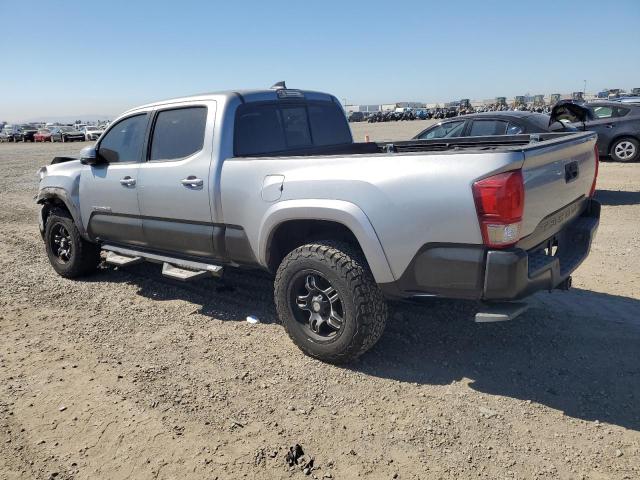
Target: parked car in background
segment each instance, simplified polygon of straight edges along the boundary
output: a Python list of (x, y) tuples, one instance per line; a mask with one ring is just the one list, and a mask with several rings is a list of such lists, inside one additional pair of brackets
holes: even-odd
[(614, 101), (620, 103), (640, 104), (640, 97), (622, 97), (618, 98), (613, 100)]
[[(640, 159), (640, 104), (622, 103), (615, 101), (601, 101), (580, 105), (588, 111), (588, 119), (584, 124), (585, 129), (596, 132), (598, 136), (598, 149), (600, 155), (607, 155), (616, 161), (625, 162), (632, 162)], [(582, 122), (577, 122), (573, 124), (582, 130)]]
[(62, 142), (73, 141), (85, 141), (85, 134), (79, 131), (72, 127), (68, 126), (63, 126), (61, 127), (57, 127), (51, 130), (51, 141), (54, 142), (58, 141)]
[(20, 127), (21, 126), (17, 125), (8, 124), (3, 127), (2, 132), (2, 140), (9, 142), (17, 142), (22, 140), (22, 132)]
[(96, 126), (86, 125), (81, 131), (84, 133), (86, 142), (87, 141), (93, 141), (97, 140), (104, 131), (104, 129), (100, 127)]
[(20, 140), (24, 142), (34, 142), (34, 136), (37, 132), (38, 130), (35, 126), (25, 124), (20, 126)]
[(34, 136), (34, 141), (37, 142), (48, 142), (52, 141), (52, 135), (50, 129), (39, 129)]
[(348, 121), (351, 122), (360, 122), (364, 121), (365, 118), (363, 112), (351, 112), (348, 117)]
[(550, 116), (545, 114), (526, 111), (497, 111), (464, 115), (443, 121), (429, 127), (418, 134), (413, 138), (425, 140), (443, 138), (471, 137), (482, 136), (511, 135), (552, 132), (557, 131), (576, 131), (576, 128), (565, 123), (555, 122), (550, 125)]

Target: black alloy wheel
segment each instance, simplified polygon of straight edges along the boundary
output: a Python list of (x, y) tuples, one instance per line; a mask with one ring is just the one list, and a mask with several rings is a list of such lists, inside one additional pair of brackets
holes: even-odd
[(302, 270), (292, 279), (290, 291), (291, 308), (297, 321), (302, 325), (308, 335), (319, 342), (330, 341), (340, 335), (344, 320), (344, 309), (342, 300), (337, 291), (321, 273), (315, 270)]
[(52, 227), (50, 239), (51, 244), (50, 247), (58, 262), (65, 264), (69, 262), (73, 253), (73, 241), (71, 235), (63, 224), (59, 223)]
[(350, 243), (328, 240), (317, 240), (294, 249), (286, 255), (279, 265), (274, 283), (274, 297), (279, 318), (292, 341), (307, 355), (331, 363), (346, 363), (355, 359), (372, 347), (382, 335), (387, 316), (387, 306), (381, 291), (374, 278), (360, 249)]

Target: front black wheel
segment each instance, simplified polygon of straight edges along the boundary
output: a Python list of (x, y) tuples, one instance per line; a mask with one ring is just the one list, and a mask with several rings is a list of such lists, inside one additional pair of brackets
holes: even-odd
[(291, 339), (304, 353), (320, 360), (332, 363), (344, 363), (354, 360), (373, 346), (382, 335), (387, 317), (387, 307), (381, 291), (375, 281), (361, 252), (349, 244), (324, 241), (301, 246), (289, 253), (283, 260), (276, 274), (275, 287), (275, 301), (278, 315)]
[(98, 245), (88, 242), (82, 238), (69, 213), (61, 208), (54, 208), (50, 213), (47, 219), (44, 238), (47, 254), (50, 262), (55, 271), (60, 275), (67, 278), (74, 278), (94, 272), (100, 261), (100, 249)]

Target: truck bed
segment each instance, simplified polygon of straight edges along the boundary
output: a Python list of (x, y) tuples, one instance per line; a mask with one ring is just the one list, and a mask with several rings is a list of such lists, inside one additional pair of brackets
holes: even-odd
[(583, 132), (556, 132), (551, 133), (512, 135), (465, 137), (446, 139), (420, 140), (404, 140), (388, 142), (360, 142), (338, 145), (334, 145), (319, 147), (307, 147), (251, 156), (252, 157), (288, 157), (311, 156), (374, 154), (379, 153), (400, 153), (423, 152), (471, 151), (475, 150), (481, 152), (511, 150), (515, 148), (537, 143), (560, 139), (570, 135), (584, 135)]

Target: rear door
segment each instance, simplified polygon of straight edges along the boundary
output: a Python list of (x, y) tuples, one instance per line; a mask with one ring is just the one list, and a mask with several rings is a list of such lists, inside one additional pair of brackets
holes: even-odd
[(158, 108), (154, 115), (145, 162), (140, 166), (139, 181), (139, 197), (144, 235), (149, 247), (161, 251), (192, 256), (217, 258), (221, 248), (214, 246), (214, 234), (223, 234), (223, 228), (212, 223), (211, 197), (213, 188), (211, 168), (213, 136), (216, 111), (216, 101), (189, 102)]

